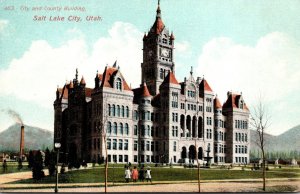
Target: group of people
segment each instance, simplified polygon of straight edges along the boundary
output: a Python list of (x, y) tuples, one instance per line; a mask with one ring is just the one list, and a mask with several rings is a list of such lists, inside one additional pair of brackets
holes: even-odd
[(138, 179), (143, 182), (144, 182), (145, 178), (146, 179), (148, 183), (148, 181), (152, 182), (151, 171), (149, 167), (148, 166), (147, 170), (144, 170), (144, 167), (141, 167), (139, 171), (135, 165), (134, 167), (131, 171), (130, 167), (127, 167), (125, 171), (125, 178), (126, 182), (129, 182), (131, 178), (133, 182), (137, 182)]

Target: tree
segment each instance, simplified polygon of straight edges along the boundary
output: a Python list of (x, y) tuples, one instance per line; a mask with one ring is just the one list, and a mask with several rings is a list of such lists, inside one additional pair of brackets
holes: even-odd
[(33, 156), (32, 171), (33, 179), (38, 180), (39, 180), (44, 177), (43, 166), (43, 160), (42, 155), (39, 149), (38, 151), (34, 153), (36, 154), (33, 154), (34, 158)]
[(47, 148), (45, 152), (45, 159), (44, 163), (46, 167), (47, 165), (49, 173), (50, 176), (54, 175), (55, 170), (55, 166), (56, 160), (55, 162), (56, 156), (56, 154), (52, 151), (50, 152), (48, 148)]
[(266, 130), (269, 126), (270, 119), (270, 115), (268, 113), (265, 105), (263, 102), (261, 97), (260, 96), (258, 103), (254, 108), (253, 106), (253, 111), (251, 115), (251, 125), (258, 135), (258, 138), (256, 142), (261, 152), (262, 160), (262, 169), (263, 187), (264, 192), (266, 189), (266, 167), (265, 169), (266, 157), (265, 147), (266, 141), (265, 134)]

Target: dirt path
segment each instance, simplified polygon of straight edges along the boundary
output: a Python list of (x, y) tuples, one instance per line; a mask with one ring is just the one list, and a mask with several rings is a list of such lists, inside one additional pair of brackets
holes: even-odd
[[(119, 186), (109, 187), (107, 192), (198, 192), (198, 187), (197, 183), (182, 183), (180, 184), (173, 184), (141, 185), (137, 185)], [(210, 182), (206, 183), (201, 183), (201, 191), (204, 192), (257, 192), (259, 188), (261, 188), (262, 184), (258, 182), (253, 183), (249, 182), (227, 182), (217, 183)], [(59, 192), (104, 192), (104, 187), (85, 187), (83, 188), (59, 188)], [(295, 181), (280, 181), (268, 182), (267, 185), (268, 186), (284, 185), (293, 186), (297, 188), (295, 192), (300, 192), (300, 180)], [(53, 188), (49, 188), (45, 189), (33, 189), (11, 190), (2, 190), (8, 192), (53, 192)]]

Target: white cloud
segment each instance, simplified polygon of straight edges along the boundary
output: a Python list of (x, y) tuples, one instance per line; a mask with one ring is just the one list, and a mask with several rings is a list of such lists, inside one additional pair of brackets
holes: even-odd
[[(226, 93), (230, 90), (243, 92), (245, 100), (249, 105), (253, 104), (258, 95), (259, 90), (263, 93), (268, 103), (274, 104), (271, 108), (275, 110), (276, 102), (285, 101), (288, 103), (290, 95), (300, 91), (299, 82), (300, 84), (300, 46), (294, 39), (283, 33), (275, 32), (266, 35), (258, 40), (255, 46), (248, 46), (236, 43), (229, 38), (223, 37), (213, 39), (204, 45), (202, 52), (199, 58), (199, 63), (197, 69), (199, 75), (205, 75), (205, 77), (223, 102), (226, 98)], [(281, 112), (277, 111), (271, 114), (282, 114), (288, 106), (280, 107)], [(287, 128), (300, 123), (300, 120), (293, 123), (284, 123)], [(300, 93), (298, 97), (300, 100)], [(271, 127), (276, 127), (276, 125)]]
[(8, 20), (4, 20), (0, 19), (0, 33), (2, 33), (8, 24), (9, 23)]
[[(88, 52), (87, 45), (83, 37), (76, 39), (69, 40), (59, 47), (55, 48), (50, 45), (47, 41), (43, 40), (33, 41), (30, 47), (21, 58), (12, 60), (8, 68), (0, 71), (0, 81), (1, 95), (13, 95), (21, 99), (32, 101), (47, 108), (51, 108), (55, 97), (55, 91), (58, 83), (61, 87), (67, 78), (69, 80), (74, 78), (75, 70), (78, 66), (80, 76), (84, 75), (88, 86), (93, 87), (97, 68), (101, 73), (107, 63), (111, 65), (116, 60), (117, 60), (123, 74), (128, 83), (139, 84), (140, 72), (139, 64), (142, 62), (142, 33), (138, 31), (134, 25), (128, 23), (116, 22), (109, 31), (109, 36), (100, 38), (94, 45), (92, 52)], [(80, 33), (76, 30), (72, 30), (67, 33)]]

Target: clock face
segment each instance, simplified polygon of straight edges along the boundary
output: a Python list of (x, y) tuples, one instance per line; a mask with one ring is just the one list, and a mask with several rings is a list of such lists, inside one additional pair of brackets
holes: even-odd
[(161, 55), (164, 57), (169, 57), (169, 50), (167, 49), (162, 49), (161, 51)]

